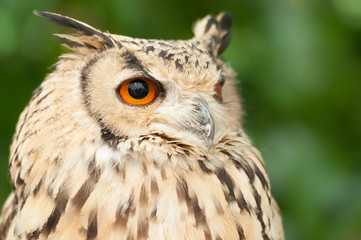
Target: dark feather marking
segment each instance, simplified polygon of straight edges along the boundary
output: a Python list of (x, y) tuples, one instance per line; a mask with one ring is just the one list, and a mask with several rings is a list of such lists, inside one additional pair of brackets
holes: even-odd
[(167, 177), (164, 167), (161, 167), (161, 176), (164, 181), (165, 179), (166, 181)]
[(85, 96), (86, 103), (88, 102), (87, 99), (87, 81), (86, 81), (92, 67), (100, 58), (101, 57), (98, 56), (91, 58), (86, 64), (82, 70), (81, 75), (81, 83), (83, 95)]
[(224, 210), (221, 204), (218, 200), (213, 200), (213, 201), (215, 205), (215, 209), (216, 207), (217, 212), (219, 215), (223, 215), (224, 214)]
[(57, 36), (56, 36), (60, 41), (62, 43), (70, 47), (71, 48), (76, 48), (83, 47), (85, 46), (79, 43), (63, 37)]
[(247, 162), (242, 162), (237, 159), (228, 152), (225, 150), (221, 150), (221, 152), (227, 156), (235, 165), (237, 169), (241, 169), (245, 172), (248, 177), (250, 181), (250, 183), (253, 183), (255, 178), (255, 174), (253, 170), (249, 165)]
[(266, 233), (266, 226), (262, 217), (263, 215), (263, 213), (261, 205), (261, 201), (262, 201), (261, 197), (253, 185), (252, 184), (253, 188), (253, 195), (256, 202), (257, 207), (255, 213), (256, 211), (257, 218), (261, 225), (262, 229), (262, 235), (264, 240), (270, 240)]
[(199, 63), (198, 58), (195, 62), (195, 67), (199, 67)]
[(208, 69), (209, 67), (210, 62), (208, 61), (206, 61), (206, 65), (205, 68)]
[(218, 23), (215, 17), (213, 16), (211, 16), (207, 23), (205, 27), (204, 34), (208, 32), (212, 25), (215, 24), (217, 27), (218, 25)]
[(176, 189), (177, 191), (177, 196), (181, 203), (185, 201), (187, 205), (188, 213), (190, 213), (194, 212), (193, 200), (190, 198), (188, 190), (188, 185), (185, 179), (184, 178), (180, 178), (177, 183)]
[(36, 196), (36, 194), (39, 192), (41, 185), (42, 187), (43, 179), (42, 177), (36, 186), (33, 191), (33, 195)]
[(31, 232), (26, 235), (26, 238), (30, 240), (31, 238), (31, 240), (34, 239), (38, 239), (40, 234), (40, 230), (38, 229), (35, 230)]
[[(195, 44), (193, 43), (192, 42), (191, 47), (193, 50), (196, 50), (201, 53), (205, 53), (205, 51), (204, 51)], [(198, 43), (199, 45), (199, 42)]]
[(37, 101), (35, 104), (38, 105), (39, 104), (50, 95), (53, 91), (51, 91), (47, 93), (42, 97), (38, 100)]
[(113, 39), (113, 40), (116, 44), (119, 50), (120, 49), (122, 48), (122, 44), (120, 42)]
[(212, 237), (209, 231), (204, 231), (205, 240), (212, 240)]
[(137, 234), (137, 239), (148, 239), (148, 235), (149, 227), (148, 219), (146, 218), (141, 218), (138, 223)]
[(89, 60), (84, 67), (81, 72), (81, 76), (80, 78), (81, 82), (81, 86), (83, 98), (83, 100), (85, 104), (90, 115), (97, 119), (100, 126), (102, 129), (103, 125), (102, 122), (98, 119), (100, 118), (96, 116), (97, 114), (92, 112), (92, 111), (89, 106), (90, 98), (88, 88), (88, 82), (87, 80), (93, 66), (100, 58), (100, 55), (97, 55)]
[(210, 39), (209, 43), (208, 41), (208, 46), (207, 46), (209, 50), (209, 54), (212, 55), (213, 55), (213, 51), (216, 46), (218, 46), (219, 42), (220, 41), (218, 36), (211, 36)]
[(178, 70), (182, 71), (183, 69), (183, 68), (182, 64), (181, 64), (179, 59), (178, 58), (175, 62), (175, 65)]
[(158, 137), (159, 137), (169, 142), (175, 142), (178, 140), (174, 138), (163, 133), (154, 133), (151, 135)]
[(152, 179), (151, 182), (151, 194), (154, 195), (158, 194), (159, 192), (158, 184), (157, 183), (155, 179)]
[(220, 21), (219, 27), (221, 28), (219, 29), (227, 30), (231, 28), (232, 24), (232, 18), (231, 14), (230, 14), (227, 12), (225, 12)]
[(139, 43), (135, 41), (131, 40), (133, 41), (128, 42), (134, 45), (139, 46)]
[[(13, 152), (15, 153), (13, 157), (14, 160), (12, 161), (17, 162), (18, 160), (19, 148), (22, 144), (18, 144), (16, 147), (15, 151)], [(22, 127), (25, 123), (25, 122), (20, 126)], [(25, 115), (25, 119), (26, 121), (26, 117)], [(21, 142), (23, 143), (23, 141)]]
[(138, 145), (142, 145), (140, 144), (146, 139), (142, 138), (138, 140)]
[(255, 175), (254, 170), (247, 164), (249, 163), (242, 163), (241, 166), (242, 164), (242, 168), (244, 172), (245, 172), (248, 177), (250, 181), (250, 183), (253, 183), (255, 179)]
[(19, 187), (19, 185), (23, 185), (24, 183), (24, 179), (21, 178), (20, 173), (21, 172), (19, 172), (16, 178), (16, 183)]
[(150, 46), (146, 47), (146, 50), (145, 51), (147, 55), (149, 52), (154, 52), (155, 49), (154, 46)]
[(118, 226), (126, 227), (128, 221), (129, 215), (134, 213), (135, 212), (134, 197), (135, 196), (131, 195), (128, 200), (126, 204), (122, 205), (119, 205), (117, 210), (116, 213), (116, 219), (115, 224)]
[(227, 32), (222, 36), (220, 43), (220, 45), (217, 52), (217, 56), (219, 56), (225, 51), (229, 44), (231, 39), (231, 33), (230, 29), (232, 25), (232, 16), (228, 13), (224, 13), (219, 23), (219, 26), (220, 30), (223, 30)]
[(210, 163), (210, 160), (206, 157), (208, 156), (202, 155), (202, 158), (206, 161), (204, 162)]
[(168, 55), (164, 57), (164, 59), (169, 60), (173, 60), (174, 56), (174, 54), (170, 54), (172, 53), (168, 54)]
[(202, 160), (198, 160), (199, 167), (200, 167), (202, 171), (208, 174), (210, 174), (213, 172), (208, 168), (207, 168)]
[[(213, 52), (213, 50), (216, 46), (218, 48), (217, 53), (216, 51), (217, 56), (221, 55), (225, 50), (229, 44), (231, 39), (231, 35), (230, 30), (229, 30), (232, 24), (232, 18), (230, 14), (226, 13), (224, 13), (224, 14), (219, 22), (217, 20), (214, 16), (211, 16), (208, 21), (206, 25), (204, 30), (204, 34), (206, 34), (214, 24), (216, 27), (216, 31), (218, 32), (212, 32), (210, 37), (208, 47), (210, 54), (214, 53)], [(224, 34), (222, 33), (225, 32)], [(223, 36), (220, 35), (222, 34)]]
[(222, 37), (220, 45), (217, 52), (217, 56), (219, 56), (225, 51), (229, 44), (231, 40), (231, 32), (228, 32)]
[(97, 211), (95, 208), (89, 215), (88, 222), (87, 237), (86, 239), (88, 240), (96, 238), (96, 237), (98, 233), (97, 215)]
[(74, 206), (79, 210), (81, 209), (95, 187), (95, 186), (99, 180), (101, 173), (100, 169), (96, 168), (96, 166), (94, 166), (90, 169), (88, 178), (86, 179), (74, 197), (71, 201)]
[(126, 67), (126, 68), (131, 69), (136, 69), (142, 71), (144, 71), (144, 68), (142, 63), (140, 59), (139, 59), (132, 53), (128, 51), (125, 51), (121, 56), (125, 59)]
[(20, 200), (21, 198), (20, 203), (21, 203), (20, 206), (20, 210), (22, 210), (29, 196), (27, 193), (25, 196), (24, 191), (24, 187), (22, 187), (21, 190), (21, 196)]
[(163, 50), (161, 50), (158, 55), (160, 57), (164, 59), (167, 54), (167, 51)]
[(245, 199), (242, 193), (242, 191), (239, 196), (236, 198), (237, 204), (241, 211), (245, 210), (249, 213), (251, 213), (251, 210), (249, 205)]
[(181, 202), (182, 202), (186, 201), (187, 197), (189, 199), (188, 191), (188, 187), (187, 183), (184, 178), (179, 178), (176, 185), (177, 196), (180, 201)]
[(185, 150), (186, 149), (190, 149), (194, 148), (190, 145), (181, 143), (178, 143), (177, 146), (179, 146), (181, 148)]
[(68, 202), (69, 198), (68, 193), (61, 189), (60, 189), (58, 194), (56, 198), (55, 199), (55, 208), (45, 224), (41, 231), (41, 233), (43, 233), (47, 236), (53, 231), (55, 231), (57, 225), (60, 219), (60, 218), (64, 212)]
[[(16, 165), (16, 167), (20, 168), (21, 166), (22, 161), (18, 161)], [(18, 159), (19, 159), (19, 158), (18, 157)]]
[(85, 42), (86, 43), (84, 43), (87, 48), (97, 50), (97, 47), (94, 46), (90, 44)]
[(101, 136), (104, 142), (108, 145), (113, 148), (116, 148), (120, 141), (123, 137), (117, 136), (112, 133), (108, 128), (104, 127), (101, 130)]
[(224, 168), (219, 168), (217, 172), (217, 176), (221, 183), (226, 185), (229, 191), (229, 194), (225, 194), (225, 197), (228, 202), (235, 201), (234, 186), (234, 185), (233, 181)]
[(74, 19), (64, 16), (48, 12), (36, 11), (34, 11), (34, 14), (44, 17), (54, 22), (63, 26), (72, 28), (79, 31), (84, 34), (88, 36), (90, 36), (94, 35), (98, 36), (104, 41), (104, 45), (108, 47), (114, 47), (114, 45), (111, 39), (103, 33)]
[(262, 185), (262, 186), (266, 191), (269, 190), (269, 185), (268, 181), (266, 181), (265, 177), (258, 167), (256, 166), (258, 165), (254, 165), (253, 168), (256, 170), (254, 170)]
[(143, 141), (149, 140), (151, 138), (148, 136), (139, 136), (141, 137)]
[(155, 205), (154, 209), (152, 209), (150, 216), (150, 218), (152, 221), (156, 221), (157, 217), (157, 208)]
[(126, 51), (121, 55), (123, 59), (124, 58), (126, 66), (126, 68), (131, 69), (135, 69), (141, 72), (142, 75), (147, 78), (150, 79), (154, 80), (152, 76), (150, 76), (143, 64), (141, 60), (136, 57), (133, 53), (129, 51)]
[(142, 170), (145, 176), (149, 173), (148, 172), (147, 165), (144, 163), (142, 163)]
[(238, 231), (239, 240), (245, 240), (245, 236), (244, 231), (241, 225), (237, 225), (237, 233)]
[(91, 161), (90, 160), (88, 164), (88, 168), (87, 170), (89, 174), (91, 174), (92, 170), (93, 172), (96, 165), (96, 159), (94, 154), (93, 157)]
[[(8, 231), (13, 219), (14, 219), (17, 213), (17, 206), (16, 197), (12, 205), (12, 210), (10, 214), (3, 223), (4, 224), (0, 225), (0, 239), (5, 239), (5, 238), (7, 235)], [(5, 209), (3, 209), (3, 214), (5, 211)]]
[(169, 47), (173, 48), (176, 46), (167, 43), (163, 41), (157, 41), (157, 43), (161, 46), (165, 47)]
[(185, 63), (188, 63), (189, 61), (189, 56), (187, 55), (183, 58), (185, 58)]
[(195, 197), (192, 201), (194, 213), (195, 218), (196, 222), (196, 227), (200, 226), (200, 225), (204, 226), (208, 226), (206, 221), (206, 217), (203, 209), (200, 208), (198, 203), (198, 199)]
[(57, 66), (60, 65), (60, 61), (64, 61), (62, 60), (66, 61), (69, 60), (73, 60), (72, 58), (58, 57), (59, 61), (49, 66), (47, 69), (51, 71), (55, 69), (56, 69)]
[(41, 85), (37, 87), (33, 92), (32, 100), (33, 99), (35, 99), (38, 95), (39, 97), (39, 94), (43, 91), (43, 87)]
[(139, 200), (140, 205), (143, 206), (147, 204), (148, 200), (147, 192), (146, 191), (145, 184), (143, 184), (140, 191)]

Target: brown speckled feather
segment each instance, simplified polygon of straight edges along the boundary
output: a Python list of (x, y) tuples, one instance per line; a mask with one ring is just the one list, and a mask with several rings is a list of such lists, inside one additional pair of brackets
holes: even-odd
[[(231, 20), (230, 14), (222, 13), (216, 17), (208, 16), (197, 22), (194, 28), (195, 37), (189, 40), (169, 41), (138, 39), (102, 32), (76, 20), (52, 13), (35, 12), (39, 15), (77, 31), (78, 35), (57, 35), (72, 52), (61, 56), (54, 70), (36, 90), (31, 100), (20, 117), (12, 145), (9, 170), (14, 189), (4, 206), (0, 218), (0, 239), (206, 239), (253, 239), (276, 240), (284, 239), (281, 216), (277, 205), (271, 194), (269, 180), (260, 154), (251, 144), (242, 129), (241, 120), (242, 110), (236, 91), (234, 74), (219, 57), (229, 44)], [(157, 84), (157, 94), (150, 104), (138, 105), (128, 104), (118, 92), (123, 83), (130, 79), (146, 79)]]

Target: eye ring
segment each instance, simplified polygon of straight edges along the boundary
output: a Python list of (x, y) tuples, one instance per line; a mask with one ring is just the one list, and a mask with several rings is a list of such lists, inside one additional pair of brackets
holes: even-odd
[(121, 83), (117, 90), (118, 95), (124, 103), (131, 105), (139, 106), (146, 105), (154, 101), (158, 97), (159, 93), (159, 88), (158, 84), (154, 81), (146, 78), (138, 77), (140, 78), (135, 78), (129, 79)]

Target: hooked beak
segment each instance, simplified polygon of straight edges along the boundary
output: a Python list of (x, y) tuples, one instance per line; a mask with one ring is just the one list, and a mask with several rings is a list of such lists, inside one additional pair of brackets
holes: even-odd
[(204, 100), (200, 99), (197, 99), (190, 116), (189, 115), (189, 120), (184, 123), (183, 126), (186, 130), (191, 132), (199, 137), (204, 140), (209, 150), (212, 147), (214, 138), (215, 128), (214, 122), (212, 116), (210, 112), (207, 104)]

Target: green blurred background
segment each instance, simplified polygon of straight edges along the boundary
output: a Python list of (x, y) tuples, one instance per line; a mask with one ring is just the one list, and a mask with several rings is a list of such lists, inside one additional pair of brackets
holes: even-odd
[(272, 183), (272, 191), (282, 210), (287, 239), (301, 240), (306, 239), (332, 239), (361, 240), (361, 25), (361, 0), (333, 0), (329, 1), (315, 0), (185, 0), (181, 1), (159, 0), (111, 0), (107, 1), (87, 0), (78, 1), (62, 0), (0, 0), (0, 111), (0, 205), (4, 202), (11, 189), (7, 175), (8, 149), (18, 116), (30, 98), (32, 92), (49, 72), (48, 67), (57, 61), (59, 54), (63, 52), (52, 33), (63, 32), (64, 29), (32, 14), (32, 9), (53, 11), (82, 20), (102, 30), (140, 38), (184, 39), (192, 37), (191, 26), (195, 20), (209, 13), (216, 14), (224, 9), (231, 12), (234, 18), (232, 42), (223, 56), (237, 72), (246, 111), (245, 126), (254, 143), (262, 151)]

